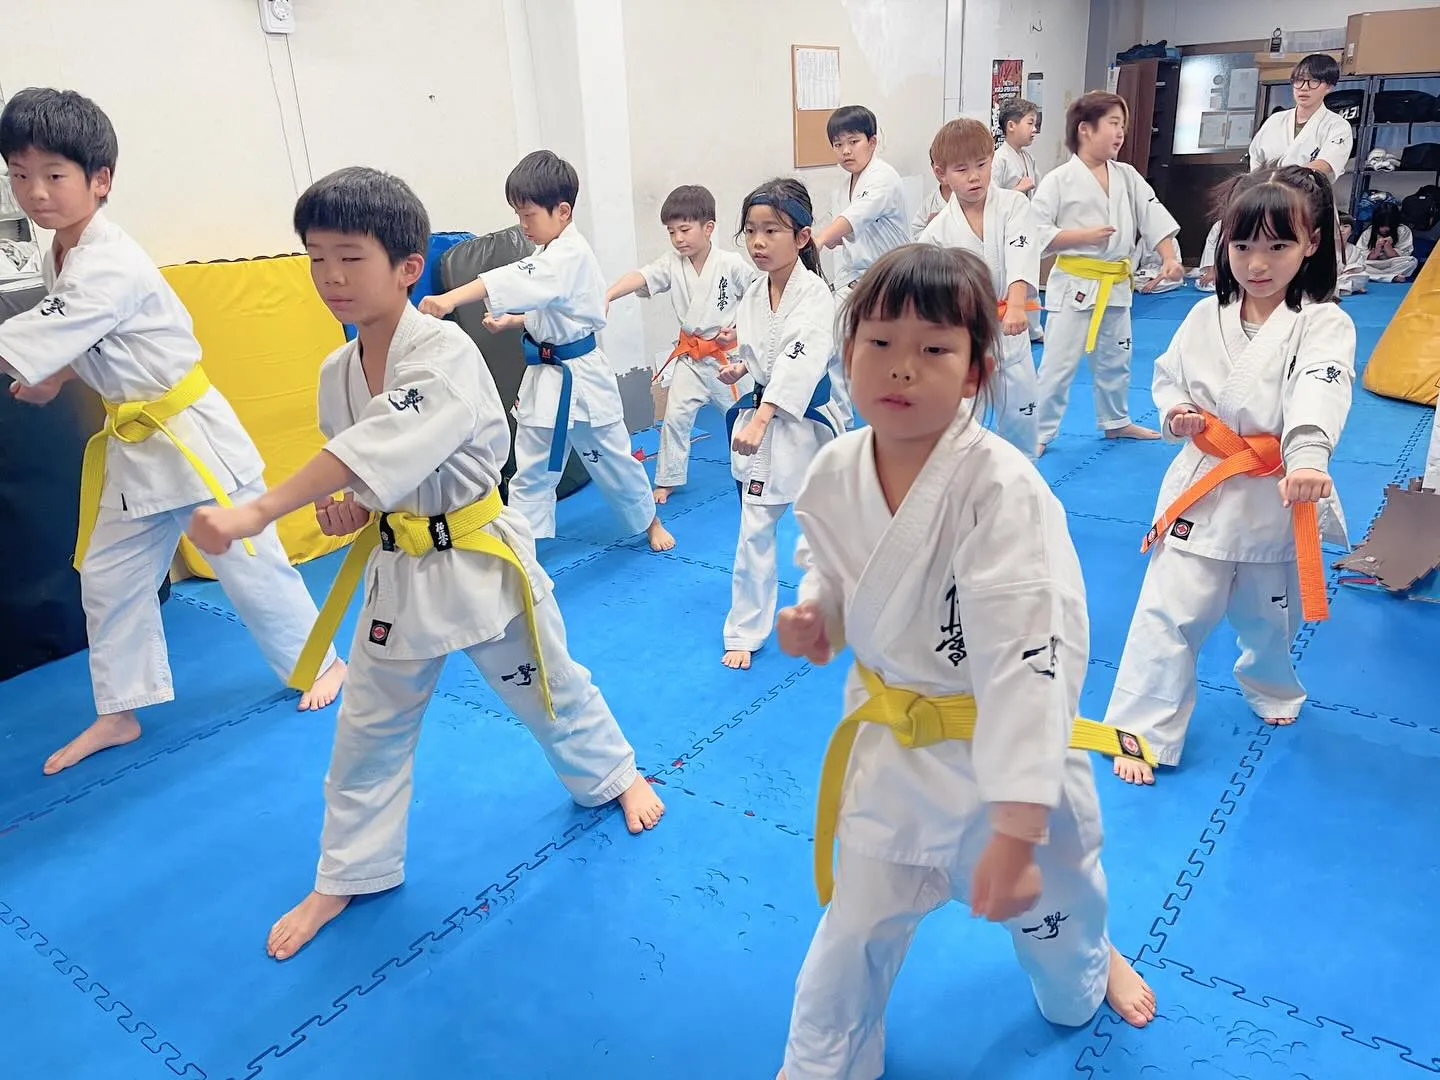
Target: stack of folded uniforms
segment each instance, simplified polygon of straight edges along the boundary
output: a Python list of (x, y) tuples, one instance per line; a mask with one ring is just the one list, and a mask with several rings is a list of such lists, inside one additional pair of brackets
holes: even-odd
[(1400, 166), (1400, 158), (1381, 148), (1376, 148), (1367, 156), (1365, 168), (1369, 171), (1396, 171)]

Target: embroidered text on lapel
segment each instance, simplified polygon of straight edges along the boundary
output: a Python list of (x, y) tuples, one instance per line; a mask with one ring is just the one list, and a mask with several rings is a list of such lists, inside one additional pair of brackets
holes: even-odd
[(59, 296), (47, 296), (40, 306), (39, 310), (40, 316), (48, 316), (54, 314), (65, 315), (65, 309), (66, 305), (64, 299)]
[(953, 581), (945, 594), (945, 600), (947, 604), (947, 612), (940, 628), (944, 636), (934, 651), (938, 652), (947, 651), (947, 658), (954, 666), (958, 666), (968, 655), (958, 608), (957, 585)]
[(727, 277), (721, 276), (718, 283), (717, 308), (723, 312), (729, 303), (727, 288)]
[(408, 389), (398, 389), (390, 392), (387, 399), (393, 408), (397, 411), (404, 411), (411, 408), (418, 413), (420, 404), (424, 399), (417, 389), (410, 388)]

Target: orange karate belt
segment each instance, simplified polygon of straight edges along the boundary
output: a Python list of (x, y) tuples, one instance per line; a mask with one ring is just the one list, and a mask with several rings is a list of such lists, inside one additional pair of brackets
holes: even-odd
[[(1202, 432), (1191, 438), (1204, 453), (1222, 459), (1180, 495), (1153, 524), (1142, 544), (1142, 554), (1163, 538), (1183, 513), (1226, 480), (1241, 475), (1258, 477), (1283, 475), (1284, 470), (1280, 440), (1272, 435), (1239, 436), (1216, 417), (1202, 411), (1206, 424)], [(1313, 502), (1296, 502), (1291, 505), (1295, 538), (1303, 617), (1307, 622), (1322, 621), (1329, 617), (1317, 504)]]
[[(1028, 300), (1024, 306), (1027, 312), (1044, 310), (1037, 300)], [(998, 314), (1000, 318), (1004, 318), (1008, 309), (1008, 300), (1001, 299), (998, 303)]]
[[(686, 357), (694, 361), (713, 360), (722, 367), (729, 363), (729, 357), (725, 349), (716, 340), (703, 338), (682, 328), (675, 348), (653, 377), (652, 382), (658, 381), (672, 362), (681, 357)], [(738, 390), (733, 383), (730, 387), (733, 399), (738, 401)]]

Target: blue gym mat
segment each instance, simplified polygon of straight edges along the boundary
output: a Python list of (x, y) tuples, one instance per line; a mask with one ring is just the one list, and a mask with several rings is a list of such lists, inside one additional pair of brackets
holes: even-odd
[[(720, 415), (707, 409), (695, 434), (690, 481), (662, 511), (680, 544), (661, 556), (620, 531), (593, 484), (560, 505), (558, 539), (541, 542), (577, 660), (591, 669), (669, 810), (656, 832), (631, 838), (616, 810), (575, 808), (525, 731), (462, 656), (448, 661), (419, 746), (405, 886), (356, 903), (295, 959), (279, 965), (264, 955), (265, 932), (312, 884), (334, 710), (299, 715), (214, 582), (182, 582), (164, 611), (178, 700), (145, 712), (143, 739), (45, 779), (42, 760), (89, 720), (87, 658), (76, 655), (5, 683), (0, 772), (0, 1045), (4, 1077), (236, 1080), (343, 1077), (769, 1080), (780, 1063), (794, 979), (819, 914), (810, 873), (818, 765), (839, 711), (844, 664), (817, 669), (767, 647), (744, 674), (719, 666), (738, 514)], [(1440, 1074), (1432, 985), (1440, 957), (1423, 915), (1440, 884), (1440, 809), (1427, 795), (1440, 762), (1440, 726), (1426, 692), (1437, 608), (1337, 586), (1331, 573), (1332, 620), (1303, 629), (1293, 651), (1312, 700), (1295, 727), (1271, 730), (1252, 716), (1233, 685), (1234, 637), (1223, 625), (1200, 655), (1201, 691), (1182, 766), (1143, 792), (1117, 782), (1097, 757), (1114, 940), (1158, 991), (1160, 1016), (1137, 1032), (1105, 1009), (1084, 1029), (1056, 1029), (1040, 1018), (1005, 933), (952, 905), (923, 924), (890, 1005), (887, 1079), (906, 1080), (1184, 1077), (1188, 1080), (1379, 1080)], [(1172, 447), (1101, 440), (1093, 427), (1088, 373), (1081, 370), (1062, 431), (1038, 466), (1067, 506), (1089, 593), (1093, 652), (1081, 709), (1102, 719), (1145, 566), (1139, 548)], [(1358, 391), (1333, 469), (1357, 543), (1381, 504), (1384, 486), (1419, 472), (1433, 412)], [(1141, 297), (1135, 309), (1132, 408), (1137, 421), (1154, 423), (1150, 371), (1196, 294)], [(1366, 356), (1404, 292), (1378, 285), (1345, 303)], [(782, 602), (793, 594), (795, 523), (781, 521)], [(334, 555), (301, 568), (318, 599), (339, 567)], [(659, 435), (649, 430), (635, 442), (653, 460)]]

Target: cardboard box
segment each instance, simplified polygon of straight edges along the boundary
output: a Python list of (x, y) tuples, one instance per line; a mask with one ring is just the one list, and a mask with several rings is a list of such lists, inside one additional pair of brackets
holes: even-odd
[(1349, 17), (1342, 66), (1343, 73), (1348, 76), (1422, 74), (1440, 71), (1440, 6), (1414, 9), (1356, 14)]

